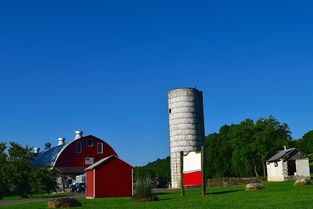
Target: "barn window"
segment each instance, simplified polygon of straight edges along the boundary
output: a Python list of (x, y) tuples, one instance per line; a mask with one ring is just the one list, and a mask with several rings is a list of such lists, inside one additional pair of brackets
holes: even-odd
[(97, 143), (97, 152), (98, 154), (102, 154), (103, 152), (103, 144), (101, 143)]
[(92, 147), (93, 145), (93, 140), (91, 139), (87, 139), (87, 145), (88, 147)]
[(82, 143), (81, 142), (77, 142), (76, 145), (76, 151), (77, 153), (81, 153), (82, 151)]
[(278, 167), (278, 163), (276, 161), (274, 164), (275, 167)]

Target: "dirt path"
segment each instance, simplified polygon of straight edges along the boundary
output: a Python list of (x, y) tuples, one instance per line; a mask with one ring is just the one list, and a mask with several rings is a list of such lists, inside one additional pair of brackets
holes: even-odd
[[(6, 205), (17, 204), (26, 203), (35, 202), (48, 201), (54, 199), (63, 198), (61, 197), (53, 197), (49, 198), (40, 198), (30, 199), (14, 200), (0, 201), (0, 205)], [(80, 198), (82, 198), (86, 195), (83, 193), (70, 193), (70, 195), (65, 197)]]

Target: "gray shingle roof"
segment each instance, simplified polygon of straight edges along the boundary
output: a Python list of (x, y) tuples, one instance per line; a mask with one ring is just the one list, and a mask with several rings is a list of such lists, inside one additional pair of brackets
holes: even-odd
[(300, 152), (295, 148), (289, 148), (291, 149), (281, 150), (274, 155), (266, 161), (270, 162), (279, 161), (281, 159), (286, 159), (290, 157), (298, 152)]

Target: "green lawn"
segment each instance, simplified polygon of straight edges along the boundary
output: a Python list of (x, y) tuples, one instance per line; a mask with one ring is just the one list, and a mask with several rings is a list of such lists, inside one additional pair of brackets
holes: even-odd
[[(33, 195), (28, 198), (28, 199), (41, 198), (47, 198), (62, 197), (70, 195), (68, 194), (33, 194)], [(11, 196), (6, 196), (2, 198), (4, 199), (0, 200), (1, 201), (15, 200), (19, 200), (24, 199), (26, 198), (21, 198), (21, 197), (17, 195), (13, 195)]]
[[(206, 197), (202, 197), (200, 194), (200, 190), (188, 190), (186, 197), (181, 197), (179, 192), (170, 192), (158, 194), (160, 200), (155, 202), (132, 202), (127, 198), (113, 198), (90, 200), (80, 199), (84, 207), (79, 207), (77, 208), (109, 209), (167, 209), (233, 209), (235, 208), (242, 209), (306, 209), (313, 208), (313, 186), (294, 187), (292, 182), (284, 182), (280, 183), (264, 183), (265, 189), (258, 191), (247, 192), (243, 190), (244, 186), (237, 186), (226, 188), (218, 188), (208, 189)], [(47, 202), (41, 202), (37, 203), (32, 203), (12, 205), (4, 206), (0, 206), (1, 208), (20, 209), (40, 209), (47, 208)]]

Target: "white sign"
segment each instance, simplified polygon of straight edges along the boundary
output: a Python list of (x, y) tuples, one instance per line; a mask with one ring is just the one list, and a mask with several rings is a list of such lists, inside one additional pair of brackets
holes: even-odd
[(90, 165), (94, 164), (94, 158), (92, 157), (86, 157), (85, 160), (85, 165)]
[(183, 156), (183, 173), (188, 173), (192, 172), (201, 171), (201, 152), (198, 152), (192, 151)]

